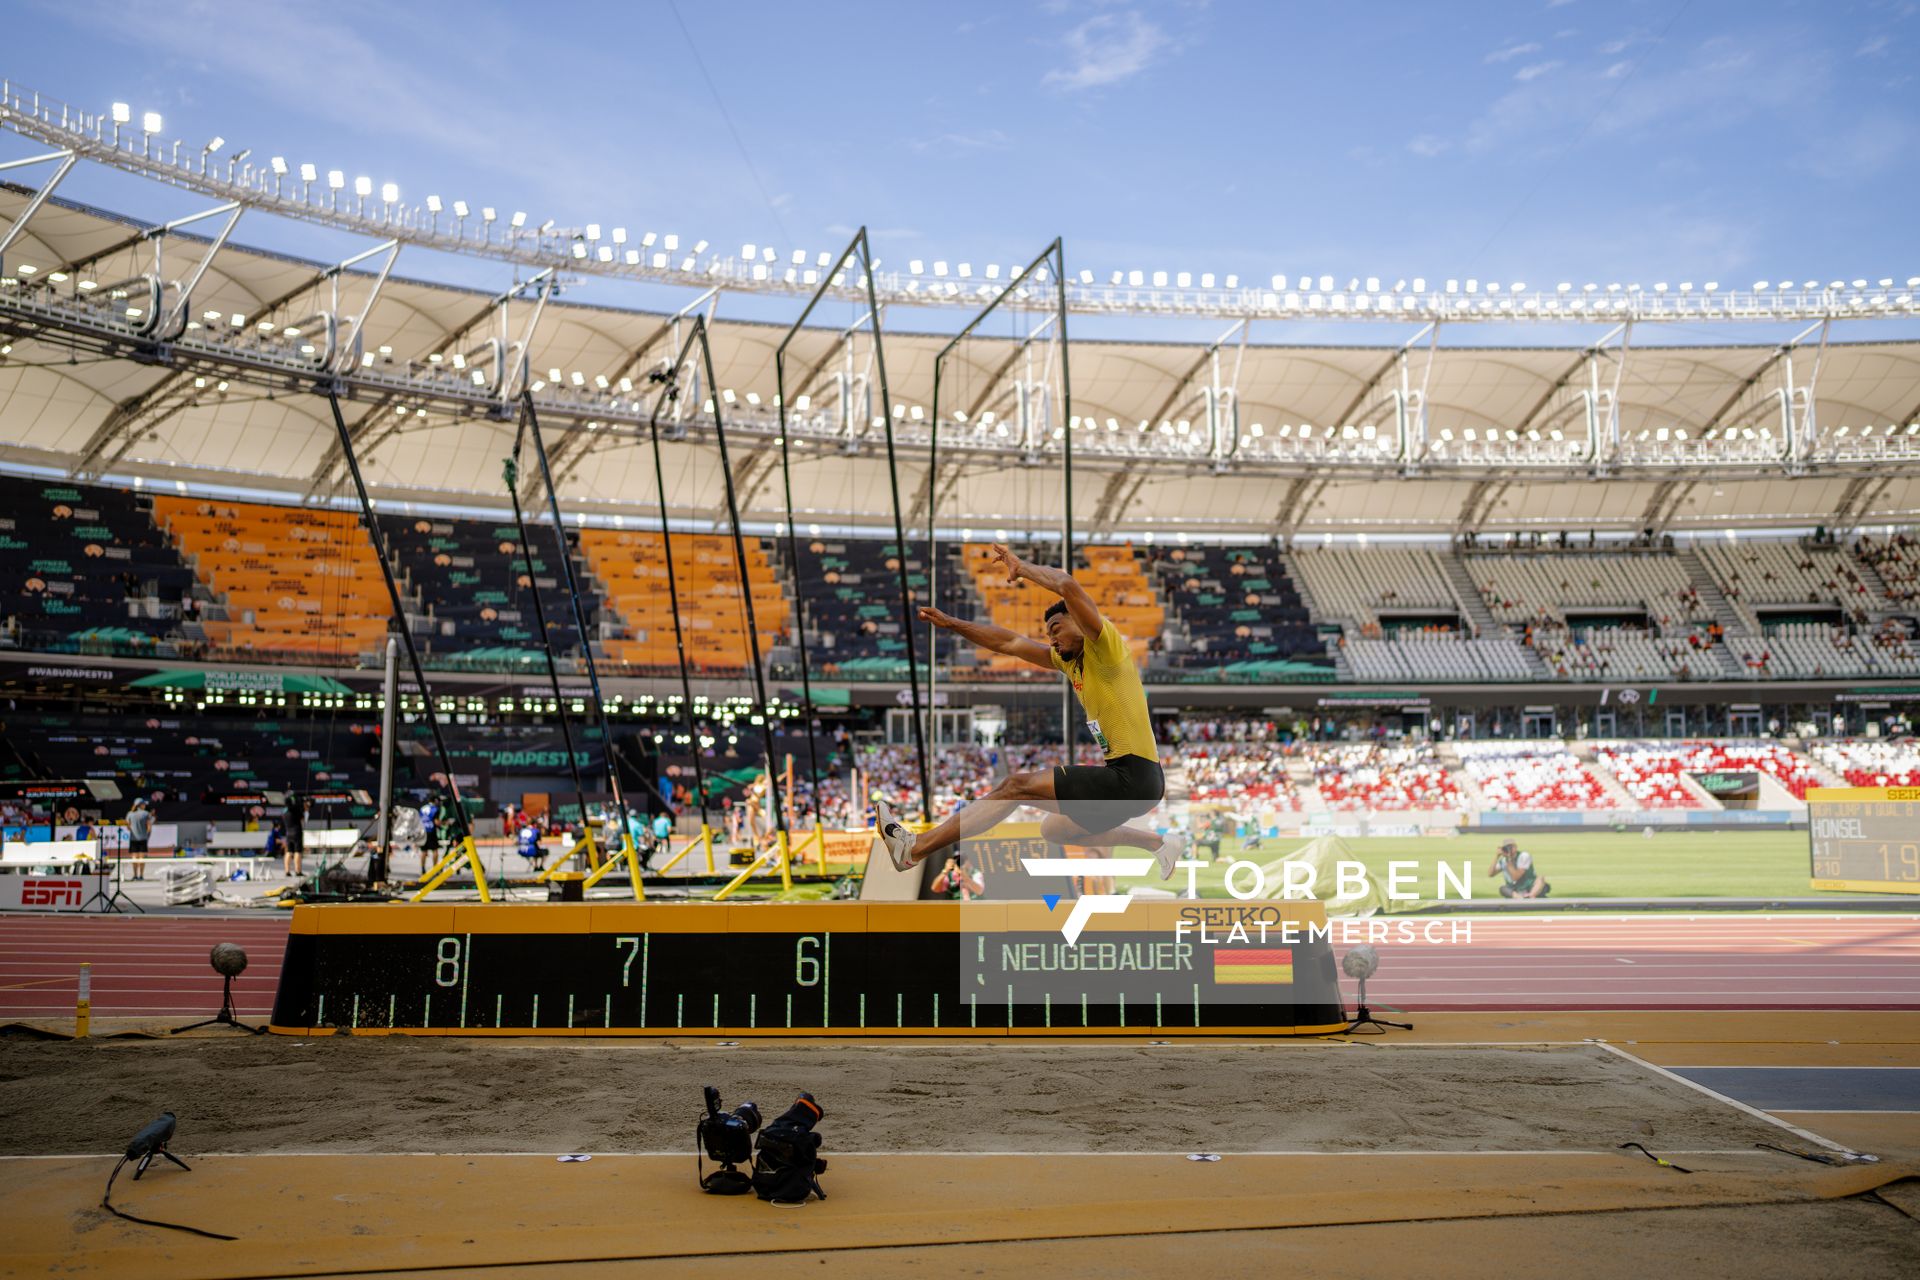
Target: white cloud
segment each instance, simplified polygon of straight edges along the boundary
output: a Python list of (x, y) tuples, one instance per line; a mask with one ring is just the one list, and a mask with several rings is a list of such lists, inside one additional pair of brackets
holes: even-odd
[(1515, 80), (1524, 83), (1532, 81), (1560, 67), (1564, 64), (1557, 59), (1529, 65), (1518, 70), (1514, 75)]
[(1444, 138), (1431, 134), (1423, 134), (1413, 137), (1407, 144), (1407, 149), (1417, 155), (1430, 158), (1436, 157), (1449, 149), (1450, 143)]
[(1598, 51), (1602, 56), (1610, 56), (1618, 54), (1628, 48), (1631, 41), (1627, 39), (1618, 39), (1599, 46)]
[(1611, 64), (1603, 71), (1604, 78), (1615, 79), (1627, 74), (1632, 68), (1633, 64), (1629, 61), (1623, 60)]
[(1125, 12), (1100, 14), (1084, 22), (1067, 33), (1063, 42), (1069, 58), (1069, 66), (1048, 71), (1041, 82), (1046, 86), (1070, 92), (1120, 83), (1146, 69), (1170, 42), (1163, 29), (1131, 10)]
[(1878, 56), (1886, 50), (1890, 42), (1889, 37), (1883, 34), (1874, 37), (1865, 42), (1856, 52), (1855, 56), (1861, 57)]
[(1485, 54), (1484, 62), (1488, 64), (1502, 63), (1526, 55), (1539, 52), (1542, 47), (1538, 42), (1529, 42), (1525, 43), (1515, 43)]
[(914, 150), (923, 152), (937, 149), (961, 152), (991, 150), (1006, 150), (1011, 144), (1011, 139), (1002, 131), (995, 128), (970, 132), (957, 133), (951, 132), (913, 141), (911, 145)]

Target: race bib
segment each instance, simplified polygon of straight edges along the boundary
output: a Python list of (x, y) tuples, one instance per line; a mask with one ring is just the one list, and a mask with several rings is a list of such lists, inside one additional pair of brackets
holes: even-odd
[(1100, 722), (1096, 719), (1088, 719), (1085, 724), (1091, 735), (1103, 752), (1110, 750), (1108, 741), (1101, 728)]

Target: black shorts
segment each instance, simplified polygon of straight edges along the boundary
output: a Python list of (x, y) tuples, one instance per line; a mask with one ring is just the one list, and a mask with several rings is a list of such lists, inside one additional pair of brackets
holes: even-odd
[(1053, 772), (1054, 791), (1060, 812), (1088, 833), (1111, 830), (1154, 809), (1164, 797), (1164, 774), (1158, 763), (1131, 754), (1108, 759), (1103, 766), (1056, 766)]

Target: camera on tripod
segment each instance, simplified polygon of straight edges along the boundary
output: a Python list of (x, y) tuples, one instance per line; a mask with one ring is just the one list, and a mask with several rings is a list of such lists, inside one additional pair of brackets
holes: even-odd
[[(763, 1127), (757, 1104), (747, 1101), (730, 1111), (723, 1111), (720, 1092), (712, 1086), (704, 1087), (705, 1113), (697, 1123), (696, 1163), (701, 1189), (711, 1194), (739, 1195), (751, 1190), (761, 1199), (780, 1205), (802, 1205), (812, 1196), (826, 1198), (817, 1178), (828, 1166), (818, 1154), (822, 1139), (813, 1129), (825, 1113), (810, 1093), (802, 1092), (787, 1110)], [(701, 1154), (722, 1166), (711, 1173), (705, 1172)], [(751, 1176), (738, 1168), (752, 1159)]]
[[(701, 1188), (711, 1194), (740, 1195), (752, 1189), (752, 1179), (736, 1167), (752, 1160), (752, 1138), (761, 1126), (761, 1116), (756, 1103), (747, 1100), (731, 1111), (721, 1111), (721, 1094), (712, 1085), (703, 1090), (706, 1112), (698, 1121), (696, 1162)], [(722, 1167), (706, 1174), (699, 1151)]]

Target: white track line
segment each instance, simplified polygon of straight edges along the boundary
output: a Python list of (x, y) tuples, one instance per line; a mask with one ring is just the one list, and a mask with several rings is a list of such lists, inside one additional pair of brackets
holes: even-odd
[(1599, 1047), (1657, 1074), (1759, 1119), (1833, 1151), (1849, 1155), (1856, 1154), (1849, 1148), (1781, 1119), (1777, 1116), (1730, 1097), (1698, 1082), (1680, 1075), (1676, 1072), (1652, 1063), (1615, 1045), (1602, 1042)]

